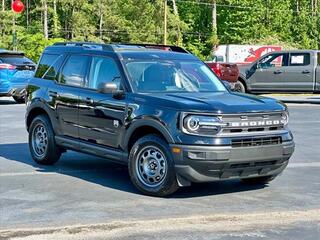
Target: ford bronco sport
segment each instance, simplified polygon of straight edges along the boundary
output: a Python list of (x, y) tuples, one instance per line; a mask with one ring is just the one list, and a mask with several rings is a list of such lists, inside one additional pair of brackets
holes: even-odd
[(54, 164), (66, 150), (73, 150), (99, 156), (127, 165), (132, 182), (143, 193), (156, 196), (164, 196), (175, 192), (179, 186), (188, 186), (193, 182), (204, 182), (228, 179), (240, 179), (247, 183), (264, 184), (272, 180), (284, 170), (294, 150), (293, 136), (287, 127), (288, 121), (288, 111), (285, 105), (274, 99), (230, 92), (207, 66), (197, 58), (183, 49), (175, 46), (120, 44), (70, 43), (58, 43), (46, 48), (38, 64), (35, 77), (31, 79), (27, 88), (27, 100), (26, 127), (29, 133), (29, 146), (32, 157), (39, 164)]

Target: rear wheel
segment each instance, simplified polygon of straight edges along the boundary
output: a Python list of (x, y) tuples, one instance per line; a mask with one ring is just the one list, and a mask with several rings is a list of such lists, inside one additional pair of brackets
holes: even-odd
[(25, 103), (25, 96), (19, 96), (21, 97), (15, 96), (13, 96), (13, 99), (18, 103)]
[(35, 117), (31, 123), (29, 130), (29, 147), (31, 155), (35, 162), (39, 164), (47, 165), (51, 165), (57, 162), (61, 155), (61, 149), (57, 146), (55, 142), (53, 129), (50, 121), (47, 116), (43, 115), (38, 115), (40, 116)]
[(240, 92), (245, 93), (246, 91), (245, 85), (240, 81), (238, 80), (235, 84), (234, 91), (236, 92)]
[(138, 140), (131, 149), (129, 157), (129, 172), (132, 182), (139, 190), (148, 195), (157, 196), (165, 196), (175, 192), (178, 188), (174, 166), (173, 158), (168, 144), (163, 139), (156, 135), (148, 135)]
[(273, 176), (273, 175), (271, 176), (257, 177), (253, 178), (249, 178), (241, 179), (242, 182), (246, 184), (258, 185), (262, 184), (266, 184), (273, 180), (277, 176)]

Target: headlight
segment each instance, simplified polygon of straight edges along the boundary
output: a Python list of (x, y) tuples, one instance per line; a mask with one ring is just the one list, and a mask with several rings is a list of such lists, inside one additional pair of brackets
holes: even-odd
[(281, 118), (281, 122), (284, 126), (288, 125), (289, 119), (289, 112), (288, 111), (284, 111), (282, 114)]
[(222, 122), (219, 117), (211, 116), (191, 115), (187, 115), (183, 117), (182, 124), (182, 130), (183, 132), (188, 134), (197, 135), (210, 136), (215, 135), (220, 132), (222, 127), (228, 125), (223, 123)]

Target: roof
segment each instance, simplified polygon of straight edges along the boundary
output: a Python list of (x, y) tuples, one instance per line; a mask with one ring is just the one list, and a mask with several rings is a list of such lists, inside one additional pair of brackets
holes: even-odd
[(273, 51), (268, 53), (306, 53), (306, 52), (308, 53), (319, 52), (319, 50), (309, 50), (311, 49), (307, 50), (303, 50), (299, 49), (295, 50), (293, 49), (294, 50), (289, 50)]
[(123, 59), (159, 59), (198, 60), (195, 56), (191, 54), (186, 50), (180, 47), (176, 46), (168, 45), (146, 44), (132, 44), (120, 43), (106, 44), (87, 42), (60, 42), (48, 47), (44, 50), (47, 52), (70, 52), (74, 53), (86, 51), (89, 53), (101, 54), (106, 53), (116, 56)]

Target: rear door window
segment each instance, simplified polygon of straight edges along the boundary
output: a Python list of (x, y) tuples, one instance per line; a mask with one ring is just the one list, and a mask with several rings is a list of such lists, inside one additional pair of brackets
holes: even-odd
[(84, 82), (87, 71), (89, 59), (91, 57), (80, 55), (71, 55), (67, 60), (64, 65), (61, 72), (60, 77), (60, 83), (72, 86), (82, 87), (84, 84)]
[(292, 53), (290, 54), (289, 65), (292, 66), (306, 66), (310, 64), (310, 53)]

